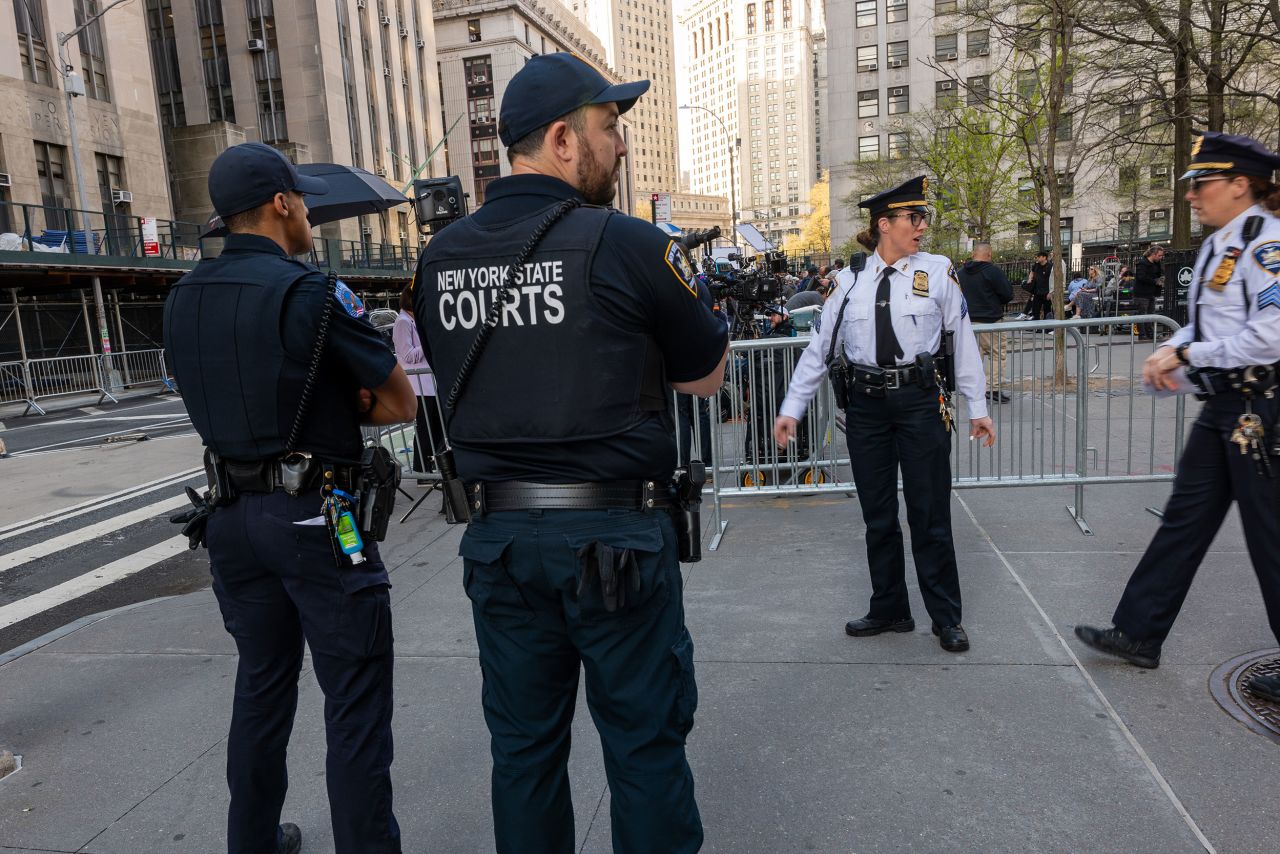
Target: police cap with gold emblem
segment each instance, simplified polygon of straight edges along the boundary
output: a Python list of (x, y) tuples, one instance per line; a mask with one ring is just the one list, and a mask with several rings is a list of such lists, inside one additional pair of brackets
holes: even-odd
[(1280, 168), (1280, 157), (1255, 140), (1247, 136), (1208, 131), (1194, 141), (1191, 150), (1192, 158), (1187, 172), (1182, 175), (1180, 181), (1210, 174), (1227, 172), (1271, 179), (1273, 171)]
[(893, 211), (901, 210), (928, 213), (927, 201), (928, 181), (925, 176), (918, 176), (907, 181), (899, 186), (881, 193), (859, 203), (859, 207), (869, 210), (872, 217)]

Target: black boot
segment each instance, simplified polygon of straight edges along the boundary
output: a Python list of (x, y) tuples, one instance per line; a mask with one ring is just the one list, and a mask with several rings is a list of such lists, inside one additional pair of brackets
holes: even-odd
[(1101, 629), (1079, 624), (1075, 629), (1076, 636), (1088, 646), (1101, 652), (1121, 658), (1141, 668), (1152, 669), (1158, 667), (1161, 649), (1159, 643), (1152, 641), (1138, 641), (1130, 638), (1117, 628)]
[(844, 631), (850, 636), (857, 637), (872, 636), (887, 632), (905, 633), (913, 631), (915, 627), (914, 621), (911, 617), (895, 620), (881, 620), (867, 616), (847, 623)]

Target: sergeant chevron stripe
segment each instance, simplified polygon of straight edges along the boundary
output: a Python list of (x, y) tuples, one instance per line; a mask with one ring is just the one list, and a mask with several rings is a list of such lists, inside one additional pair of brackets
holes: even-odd
[(1259, 293), (1257, 300), (1258, 309), (1260, 309), (1270, 306), (1280, 308), (1280, 281), (1272, 284)]

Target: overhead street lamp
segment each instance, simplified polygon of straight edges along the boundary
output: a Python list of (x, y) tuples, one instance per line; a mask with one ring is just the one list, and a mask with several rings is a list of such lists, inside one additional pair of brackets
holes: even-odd
[[(68, 125), (80, 212), (83, 220), (81, 224), (87, 251), (92, 248), (90, 222), (80, 155), (73, 97), (85, 94), (83, 79), (75, 73), (66, 55), (66, 44), (113, 8), (130, 0), (114, 0), (96, 14), (88, 18), (69, 33), (57, 35), (59, 64), (58, 71), (62, 78), (67, 103)], [(116, 385), (112, 362), (111, 345), (100, 279), (96, 274), (91, 278), (97, 320), (103, 355), (103, 366), (108, 387)], [(74, 249), (75, 217), (69, 218), (71, 249)]]
[(732, 136), (722, 118), (709, 108), (699, 105), (679, 105), (679, 110), (689, 110), (696, 109), (704, 111), (713, 117), (720, 125), (729, 144), (731, 209), (732, 231), (731, 240), (736, 246), (737, 240), (738, 212), (736, 197), (737, 180), (735, 165), (735, 149), (740, 146), (741, 140)]

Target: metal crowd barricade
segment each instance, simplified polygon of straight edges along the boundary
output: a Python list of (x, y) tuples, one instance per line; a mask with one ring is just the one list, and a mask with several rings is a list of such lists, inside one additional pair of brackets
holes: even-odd
[(35, 409), (43, 415), (43, 410), (36, 404), (37, 400), (72, 394), (99, 393), (98, 403), (108, 400), (118, 402), (110, 392), (102, 370), (101, 357), (97, 355), (80, 355), (28, 360), (27, 365), (29, 388), (28, 406), (24, 413)]
[(12, 403), (26, 403), (28, 412), (34, 408), (40, 414), (44, 414), (43, 410), (35, 404), (30, 395), (30, 386), (27, 375), (26, 364), (21, 361), (0, 362), (0, 405)]
[(174, 391), (174, 386), (168, 376), (163, 349), (151, 349), (147, 350), (136, 350), (113, 353), (111, 358), (113, 369), (118, 372), (124, 387), (131, 388), (149, 385), (162, 385)]
[[(1171, 481), (1184, 438), (1185, 397), (1159, 398), (1141, 391), (1141, 363), (1160, 340), (1175, 332), (1179, 325), (1160, 315), (1135, 317), (1015, 322), (974, 326), (978, 335), (1007, 353), (1002, 367), (984, 356), (990, 392), (1008, 395), (1008, 402), (989, 402), (988, 409), (997, 430), (997, 443), (990, 449), (968, 440), (969, 405), (959, 393), (955, 397), (958, 410), (951, 457), (954, 488), (1063, 485), (1074, 488), (1074, 503), (1066, 508), (1083, 533), (1091, 533), (1084, 515), (1086, 485)], [(726, 381), (719, 395), (720, 425), (712, 430), (714, 463), (711, 467), (716, 534), (708, 548), (715, 550), (724, 531), (723, 498), (855, 492), (842, 412), (836, 411), (829, 383), (824, 379), (801, 424), (797, 441), (781, 451), (772, 440), (772, 425), (808, 338), (784, 338), (732, 342)], [(1137, 338), (1134, 328), (1151, 324), (1156, 342)]]

